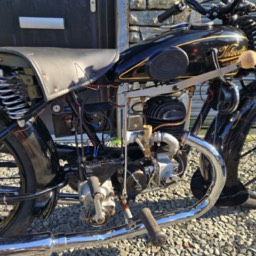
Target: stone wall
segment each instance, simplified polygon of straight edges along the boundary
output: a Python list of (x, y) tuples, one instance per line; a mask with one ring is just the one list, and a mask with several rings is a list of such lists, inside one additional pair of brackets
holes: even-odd
[(130, 13), (129, 17), (130, 29), (129, 40), (130, 44), (138, 42), (158, 33), (160, 33), (169, 30), (170, 26), (177, 23), (187, 21), (189, 14), (188, 10), (178, 15), (174, 16), (167, 20), (162, 24), (157, 21), (157, 16), (167, 9), (171, 7), (176, 0), (130, 0)]

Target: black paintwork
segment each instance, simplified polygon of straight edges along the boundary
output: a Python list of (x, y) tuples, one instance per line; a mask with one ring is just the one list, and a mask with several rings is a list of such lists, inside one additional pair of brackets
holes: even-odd
[[(234, 44), (233, 51), (242, 51), (247, 49), (248, 41), (241, 30), (227, 26), (199, 26), (195, 26), (190, 29), (182, 29), (171, 31), (151, 39), (142, 42), (130, 48), (121, 54), (120, 59), (113, 69), (107, 74), (110, 81), (113, 80), (116, 82), (133, 81), (149, 81), (153, 79), (148, 76), (146, 68), (146, 62), (144, 63), (146, 59), (157, 53), (167, 49), (172, 46), (176, 46), (182, 48), (187, 54), (189, 58), (189, 66), (186, 73), (182, 76), (194, 76), (214, 69), (214, 66), (210, 50), (214, 48), (217, 49), (220, 62), (220, 66), (224, 66), (230, 64), (230, 61), (221, 61), (221, 49), (224, 47), (230, 47)], [(232, 61), (235, 61), (235, 57)]]
[[(35, 173), (37, 191), (39, 192), (51, 185), (55, 185), (59, 183), (59, 163), (57, 153), (53, 142), (48, 130), (43, 123), (39, 118), (32, 124), (34, 125), (28, 123), (26, 127), (22, 129), (17, 130), (18, 126), (14, 127), (14, 123), (11, 123), (7, 116), (2, 112), (0, 112), (0, 131), (9, 131), (9, 133), (5, 132), (4, 135), (5, 137), (10, 136), (15, 136), (23, 143), (24, 149), (30, 157)], [(34, 215), (40, 215), (44, 217), (48, 216), (53, 209), (55, 205), (56, 195), (56, 190), (50, 195), (48, 194), (40, 197), (36, 200), (34, 200)], [(17, 128), (15, 133), (14, 130), (15, 128)]]
[[(36, 181), (38, 191), (42, 190), (47, 187), (55, 184), (59, 182), (59, 165), (57, 153), (55, 149), (54, 143), (47, 129), (41, 120), (38, 118), (33, 125), (23, 131), (18, 133), (19, 138), (23, 141), (24, 149), (27, 152), (31, 152), (31, 156), (33, 167), (35, 171)], [(55, 195), (56, 191), (50, 195), (43, 196), (36, 200), (34, 208), (35, 210), (35, 214), (39, 215), (48, 216), (53, 209), (55, 205), (56, 196)], [(25, 143), (28, 139), (29, 143)]]

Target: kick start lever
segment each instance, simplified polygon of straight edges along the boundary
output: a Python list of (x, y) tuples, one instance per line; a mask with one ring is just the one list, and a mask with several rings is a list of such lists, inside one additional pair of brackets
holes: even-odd
[(166, 242), (167, 238), (166, 234), (161, 230), (159, 226), (156, 222), (154, 217), (151, 212), (149, 208), (143, 208), (141, 212), (140, 213), (140, 218), (144, 225), (147, 231), (149, 236), (150, 236), (151, 242), (154, 246), (162, 246)]

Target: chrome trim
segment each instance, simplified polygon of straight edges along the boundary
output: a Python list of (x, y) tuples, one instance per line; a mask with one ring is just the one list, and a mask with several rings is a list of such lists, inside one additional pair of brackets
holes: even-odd
[(43, 17), (42, 17), (19, 17), (19, 25), (21, 29), (46, 29), (63, 30), (65, 29), (64, 22), (64, 18)]
[(155, 132), (152, 137), (154, 142), (163, 142), (169, 145), (169, 152), (171, 156), (174, 156), (178, 151), (180, 147), (179, 144), (178, 140), (172, 135), (167, 133), (159, 132)]
[[(97, 246), (114, 241), (117, 239), (124, 239), (140, 235), (146, 233), (145, 227), (141, 222), (137, 222), (135, 227), (130, 229), (125, 225), (116, 228), (103, 231), (82, 233), (78, 234), (62, 234), (54, 236), (52, 233), (46, 233), (20, 237), (16, 238), (6, 238), (0, 239), (0, 255), (12, 255), (16, 254), (23, 255), (32, 255), (40, 253), (50, 253), (50, 251), (57, 251), (75, 247), (77, 248), (93, 246)], [(224, 161), (221, 156), (215, 148), (204, 140), (189, 134), (185, 134), (183, 137), (183, 143), (195, 148), (207, 157), (212, 165), (212, 182), (206, 194), (197, 204), (186, 209), (161, 215), (156, 217), (156, 223), (162, 227), (166, 227), (174, 223), (185, 221), (202, 216), (204, 214), (212, 208), (216, 202), (224, 186), (226, 179), (226, 169)]]
[[(172, 156), (176, 154), (180, 147), (179, 144), (178, 140), (172, 135), (167, 133), (160, 132), (157, 132), (153, 133), (150, 139), (152, 143), (155, 142), (163, 142), (169, 145), (169, 152)], [(128, 145), (132, 143), (138, 143), (137, 139), (140, 137), (143, 138), (144, 134), (143, 131), (134, 131), (136, 132), (127, 131), (126, 134), (126, 145)]]

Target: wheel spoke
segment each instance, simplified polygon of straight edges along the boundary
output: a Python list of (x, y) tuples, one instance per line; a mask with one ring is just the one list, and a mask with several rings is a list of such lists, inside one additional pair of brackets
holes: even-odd
[[(8, 148), (6, 147), (5, 146), (5, 150), (0, 153), (0, 168), (1, 172), (0, 179), (0, 197), (3, 199), (7, 196), (12, 196), (19, 195), (20, 191), (20, 184), (21, 176), (20, 178), (19, 173), (18, 166), (14, 158), (10, 152), (8, 152)], [(17, 202), (8, 201), (4, 200), (1, 200), (0, 203), (0, 223), (1, 225), (5, 225), (4, 223), (10, 218), (12, 218), (13, 210), (15, 209), (15, 205), (17, 205)]]
[(20, 189), (19, 187), (7, 186), (0, 186), (0, 196), (2, 193), (4, 197), (4, 194), (8, 193), (8, 194), (12, 193), (10, 194), (18, 195)]
[(244, 153), (240, 156), (240, 159), (253, 152), (256, 150), (256, 147), (253, 148), (248, 151)]
[(246, 187), (256, 182), (256, 177), (254, 178), (245, 184), (245, 188)]
[(6, 178), (8, 177), (0, 177), (0, 181), (3, 180), (13, 180), (20, 179), (20, 177), (15, 176), (13, 177), (8, 178), (10, 177)]
[(16, 168), (17, 167), (16, 163), (12, 161), (7, 161), (9, 162), (0, 162), (0, 168)]

